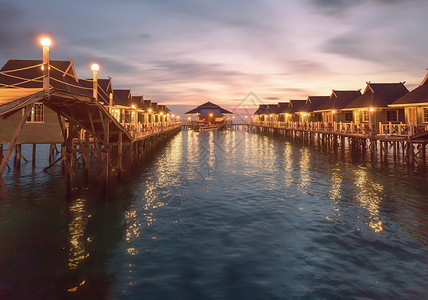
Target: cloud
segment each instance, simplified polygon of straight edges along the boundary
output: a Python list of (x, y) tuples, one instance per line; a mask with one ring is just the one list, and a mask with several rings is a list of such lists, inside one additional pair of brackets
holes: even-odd
[(386, 6), (393, 6), (399, 4), (403, 4), (407, 5), (411, 2), (418, 2), (421, 0), (308, 0), (309, 4), (318, 12), (325, 14), (334, 15), (332, 16), (339, 15), (345, 13), (352, 8), (357, 6), (370, 4)]
[(21, 52), (25, 47), (29, 40), (33, 40), (35, 36), (34, 31), (29, 27), (21, 26), (20, 21), (24, 20), (23, 16), (25, 11), (19, 6), (14, 3), (4, 1), (0, 1), (0, 53), (5, 55), (14, 56)]

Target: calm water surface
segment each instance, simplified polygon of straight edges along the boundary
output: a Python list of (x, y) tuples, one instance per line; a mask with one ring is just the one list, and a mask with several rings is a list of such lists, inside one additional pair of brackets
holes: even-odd
[(88, 191), (66, 200), (62, 171), (57, 166), (47, 175), (40, 170), (47, 165), (47, 152), (39, 157), (36, 170), (24, 165), (19, 177), (13, 169), (5, 178), (10, 191), (8, 199), (0, 203), (0, 298), (53, 299), (66, 297), (144, 299), (334, 299), (338, 298), (381, 299), (428, 299), (428, 182), (426, 177), (340, 161), (333, 155), (281, 140), (238, 130), (219, 133), (183, 131), (176, 136), (141, 169), (135, 172), (105, 198)]

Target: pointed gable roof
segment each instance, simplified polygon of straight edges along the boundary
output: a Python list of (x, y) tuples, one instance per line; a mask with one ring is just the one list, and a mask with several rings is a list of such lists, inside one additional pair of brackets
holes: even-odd
[(308, 98), (306, 102), (306, 105), (303, 107), (301, 109), (302, 112), (313, 112), (319, 108), (320, 106), (325, 105), (325, 104), (330, 98), (330, 96), (308, 96)]
[(307, 100), (290, 100), (289, 105), (289, 113), (291, 114), (296, 113), (300, 111), (301, 111), (306, 104)]
[[(106, 79), (98, 79), (98, 100), (104, 101), (103, 102), (108, 105), (109, 104), (110, 96), (109, 96), (113, 91), (110, 78)], [(81, 79), (79, 82), (80, 85), (84, 87), (92, 90), (93, 88), (93, 80), (91, 79)], [(91, 90), (91, 94), (92, 96), (92, 92)]]
[(288, 113), (289, 111), (289, 102), (279, 102), (278, 105), (278, 112), (279, 114), (284, 113)]
[(185, 113), (186, 114), (199, 114), (203, 111), (201, 110), (214, 110), (219, 109), (221, 114), (234, 114), (229, 111), (225, 109), (220, 107), (220, 106), (208, 101), (208, 102), (205, 103)]
[(316, 112), (325, 111), (336, 110), (340, 110), (344, 108), (349, 105), (352, 101), (361, 96), (361, 91), (359, 90), (333, 90), (331, 95), (329, 99), (322, 104), (315, 110)]
[(258, 115), (265, 114), (265, 112), (267, 108), (267, 104), (260, 104), (258, 109), (254, 112), (254, 115)]
[(131, 107), (132, 103), (132, 97), (131, 90), (129, 89), (117, 89), (113, 90), (113, 100), (116, 106), (117, 105), (128, 107)]
[[(15, 87), (26, 88), (42, 88), (44, 71), (42, 69), (43, 60), (19, 60), (9, 59), (6, 63), (0, 70), (0, 72), (4, 72), (0, 76), (0, 87), (8, 87), (14, 85)], [(80, 83), (76, 75), (73, 63), (71, 60), (66, 61), (50, 60), (50, 84), (53, 88), (77, 94), (92, 95), (92, 91), (87, 89), (80, 85)]]
[(368, 82), (363, 94), (354, 100), (348, 105), (347, 105), (346, 109), (364, 108), (373, 107), (384, 108), (391, 104), (409, 92), (407, 88), (404, 86), (404, 82), (394, 83), (374, 83)]
[(404, 95), (397, 100), (389, 106), (399, 106), (404, 105), (402, 106), (413, 105), (428, 105), (428, 72), (427, 74), (424, 78), (419, 86), (410, 92)]

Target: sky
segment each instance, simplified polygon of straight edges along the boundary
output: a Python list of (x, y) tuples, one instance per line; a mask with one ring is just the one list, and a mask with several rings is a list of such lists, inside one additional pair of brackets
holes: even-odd
[(422, 81), (428, 66), (428, 35), (424, 32), (428, 24), (428, 1), (424, 0), (219, 0), (69, 0), (0, 0), (0, 63), (4, 65), (7, 57), (18, 59), (41, 59), (40, 35), (46, 34), (52, 37), (51, 60), (73, 59), (78, 77), (91, 78), (90, 64), (96, 62), (100, 64), (99, 78), (112, 77), (113, 89), (131, 88), (132, 93), (164, 104), (180, 114), (208, 100), (232, 110), (254, 110), (259, 103), (286, 102), (290, 99), (306, 99), (308, 95), (330, 95), (332, 90), (364, 89), (367, 82), (405, 82), (410, 91)]

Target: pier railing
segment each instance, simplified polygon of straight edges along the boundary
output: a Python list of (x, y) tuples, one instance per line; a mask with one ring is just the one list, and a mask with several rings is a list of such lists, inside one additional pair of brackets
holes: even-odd
[(247, 122), (250, 125), (266, 127), (313, 131), (350, 134), (374, 135), (403, 136), (411, 136), (428, 130), (428, 125), (398, 124), (390, 123), (392, 122), (384, 123), (379, 122), (378, 129), (366, 123), (361, 123), (357, 124), (353, 122), (346, 123), (338, 122), (282, 122), (260, 121)]

